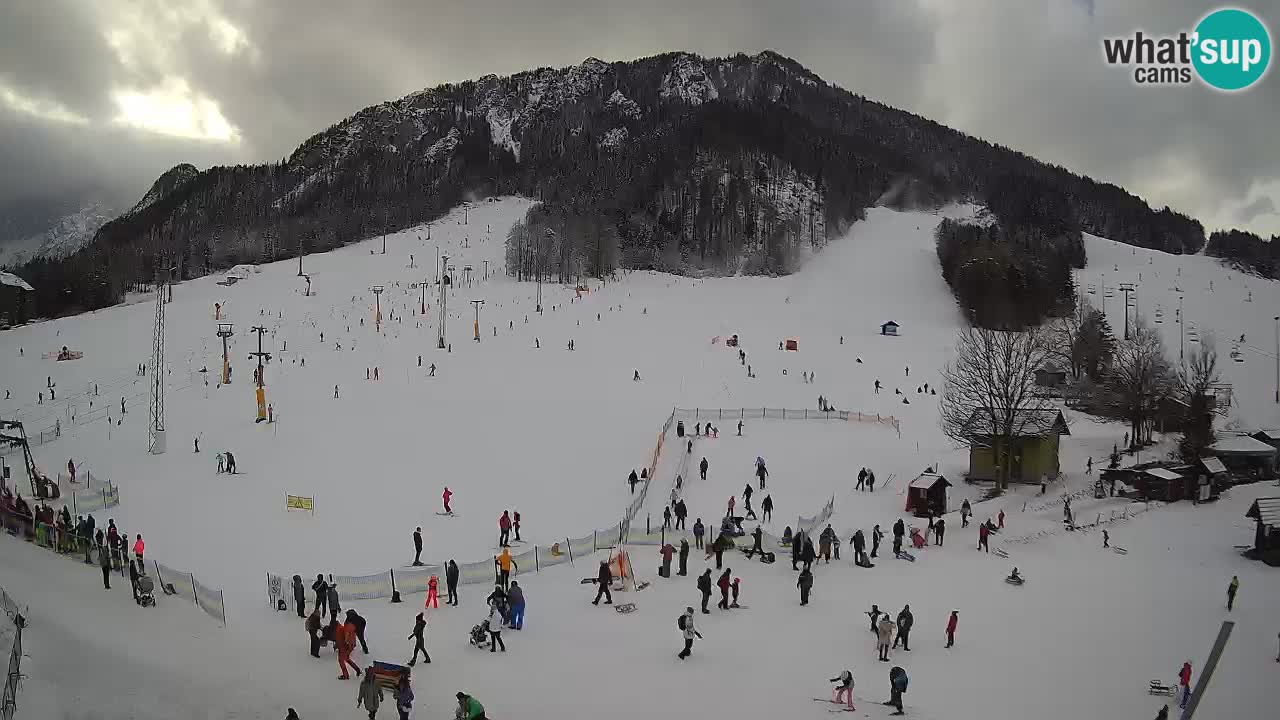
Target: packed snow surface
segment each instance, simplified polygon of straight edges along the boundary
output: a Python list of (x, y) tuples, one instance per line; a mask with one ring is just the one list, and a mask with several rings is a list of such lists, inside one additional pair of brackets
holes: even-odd
[[(485, 617), (485, 584), (462, 586), (460, 607), (428, 610), (427, 644), (434, 663), (415, 667), (416, 718), (450, 717), (458, 689), (475, 694), (494, 718), (825, 717), (832, 676), (853, 670), (858, 717), (884, 718), (890, 666), (908, 671), (907, 716), (928, 719), (1153, 717), (1163, 701), (1145, 693), (1151, 678), (1172, 682), (1184, 659), (1199, 673), (1225, 612), (1225, 589), (1233, 573), (1242, 580), (1234, 633), (1199, 710), (1201, 717), (1259, 717), (1273, 704), (1266, 676), (1275, 665), (1278, 576), (1236, 554), (1254, 536), (1247, 505), (1275, 488), (1240, 486), (1210, 506), (1150, 506), (1088, 496), (1074, 504), (1078, 519), (1133, 517), (1105, 525), (1126, 556), (1103, 550), (1100, 531), (1064, 533), (1060, 497), (1087, 487), (1086, 458), (1101, 462), (1125, 428), (1071, 413), (1061, 459), (1066, 476), (1043, 497), (1025, 487), (990, 502), (960, 480), (968, 458), (938, 430), (936, 386), (962, 320), (940, 276), (931, 234), (942, 216), (972, 216), (974, 207), (908, 214), (876, 208), (791, 277), (691, 279), (641, 271), (571, 286), (543, 283), (543, 314), (535, 311), (536, 288), (503, 275), (503, 238), (530, 202), (510, 197), (459, 209), (432, 224), (379, 238), (304, 259), (311, 295), (294, 259), (263, 266), (229, 288), (210, 277), (178, 284), (166, 312), (166, 454), (147, 455), (147, 378), (135, 373), (150, 357), (154, 303), (137, 303), (0, 333), (0, 388), (11, 392), (0, 413), (23, 421), (30, 435), (59, 427), (32, 451), (47, 473), (75, 464), (120, 487), (121, 504), (107, 512), (124, 532), (145, 534), (148, 558), (185, 569), (226, 594), (226, 629), (182, 599), (160, 596), (158, 608), (137, 608), (120, 578), (108, 594), (95, 570), (6, 536), (0, 538), (0, 587), (31, 607), (18, 718), (280, 718), (291, 705), (305, 719), (355, 717), (356, 680), (337, 682), (332, 650), (310, 659), (301, 619), (267, 606), (265, 573), (358, 575), (403, 568), (412, 561), (411, 531), (421, 525), (426, 563), (482, 561), (494, 555), (501, 510), (519, 510), (526, 546), (544, 546), (618, 523), (631, 499), (626, 474), (649, 464), (658, 432), (675, 407), (712, 413), (719, 437), (682, 441), (669, 434), (639, 523), (660, 527), (663, 503), (679, 472), (690, 513), (713, 527), (763, 456), (771, 476), (752, 504), (772, 495), (774, 534), (833, 499), (842, 559), (817, 566), (813, 600), (802, 609), (786, 552), (766, 566), (730, 550), (723, 563), (742, 579), (744, 609), (695, 616), (702, 638), (682, 663), (675, 616), (700, 600), (693, 580), (709, 563), (694, 551), (688, 577), (658, 578), (655, 546), (629, 548), (646, 590), (614, 594), (639, 608), (626, 616), (590, 604), (599, 554), (539, 572), (519, 568), (528, 603), (526, 628), (503, 633), (509, 652), (494, 654), (467, 646), (467, 631)], [(1224, 359), (1223, 376), (1235, 389), (1231, 423), (1280, 427), (1265, 355), (1280, 286), (1222, 268), (1209, 258), (1166, 256), (1092, 238), (1081, 285), (1139, 281), (1143, 312), (1159, 303), (1173, 357), (1181, 337), (1167, 332), (1179, 285), (1188, 322), (1231, 339), (1245, 332), (1244, 363)], [(873, 569), (852, 568), (849, 534), (901, 518), (906, 484), (929, 465), (952, 480), (951, 508), (970, 497), (979, 521), (1005, 511), (1006, 530), (992, 539), (1010, 558), (975, 551), (976, 531), (949, 513), (944, 546), (917, 551), (916, 563), (893, 559), (886, 539)], [(371, 659), (405, 662), (419, 593), (394, 606), (383, 599), (345, 602), (368, 617)], [(878, 663), (866, 613), (874, 602), (895, 615), (908, 603), (916, 619), (910, 648)], [(748, 418), (739, 438), (733, 412), (760, 408), (816, 411), (819, 394), (838, 409), (899, 423)], [(264, 326), (266, 394), (276, 422), (255, 423), (251, 326)], [(437, 250), (451, 266), (445, 349), (438, 349)], [(228, 344), (234, 382), (221, 386), (215, 302), (235, 333)], [(285, 494), (315, 497), (315, 514), (285, 510)], [(214, 455), (232, 450), (239, 474), (216, 474)], [(853, 489), (861, 466), (876, 471), (875, 492)], [(957, 645), (943, 648), (949, 611), (959, 610)], [(66, 345), (85, 357), (61, 362), (41, 357)], [(1020, 588), (1001, 582), (1014, 564), (1030, 581)], [(436, 515), (448, 485), (457, 517)], [(1107, 300), (1113, 327), (1122, 328), (1122, 301)], [(878, 334), (888, 319), (901, 324), (899, 338)], [(737, 333), (746, 363), (723, 341)], [(710, 463), (706, 482), (696, 476), (700, 458)]]

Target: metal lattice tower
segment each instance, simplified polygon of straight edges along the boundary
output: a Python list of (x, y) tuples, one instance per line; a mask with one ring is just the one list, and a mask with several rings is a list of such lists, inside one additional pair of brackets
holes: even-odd
[(158, 285), (153, 334), (153, 351), (151, 363), (151, 375), (148, 432), (148, 452), (162, 455), (165, 451), (165, 408), (164, 391), (165, 361), (164, 357), (165, 347), (165, 308), (168, 282), (167, 278)]

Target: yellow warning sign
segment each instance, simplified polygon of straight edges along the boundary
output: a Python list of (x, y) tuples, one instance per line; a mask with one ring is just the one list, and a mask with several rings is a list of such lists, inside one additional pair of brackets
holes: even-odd
[(310, 497), (291, 495), (286, 495), (286, 505), (288, 510), (295, 509), (309, 511), (314, 513), (314, 498)]

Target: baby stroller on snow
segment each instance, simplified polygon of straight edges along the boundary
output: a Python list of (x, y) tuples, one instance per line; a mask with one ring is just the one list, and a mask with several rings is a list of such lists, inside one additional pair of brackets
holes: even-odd
[(154, 581), (149, 575), (140, 575), (137, 580), (138, 598), (137, 603), (144, 607), (155, 606), (154, 587)]
[(469, 641), (472, 646), (482, 648), (487, 646), (489, 642), (489, 621), (486, 619), (479, 624), (472, 627), (470, 633)]

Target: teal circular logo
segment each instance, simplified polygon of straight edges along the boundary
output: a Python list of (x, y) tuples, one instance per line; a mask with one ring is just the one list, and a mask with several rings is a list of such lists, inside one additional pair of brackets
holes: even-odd
[(1192, 62), (1200, 78), (1211, 87), (1225, 91), (1234, 91), (1248, 88), (1262, 78), (1268, 68), (1271, 55), (1271, 40), (1266, 26), (1250, 12), (1233, 8), (1223, 8), (1206, 15), (1195, 28)]

